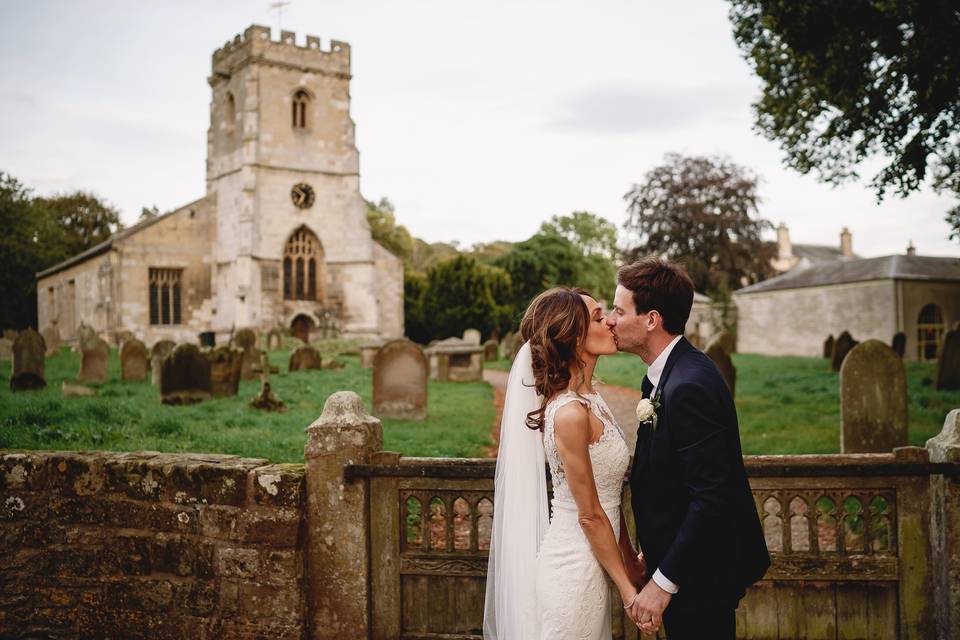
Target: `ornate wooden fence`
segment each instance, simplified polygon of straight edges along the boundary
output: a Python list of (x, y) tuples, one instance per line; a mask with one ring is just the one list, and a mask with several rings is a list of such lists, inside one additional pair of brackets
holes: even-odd
[[(937, 636), (930, 534), (931, 476), (960, 477), (959, 463), (929, 463), (926, 449), (908, 448), (890, 454), (746, 457), (747, 470), (773, 562), (765, 579), (752, 588), (737, 611), (739, 638), (932, 638)], [(375, 453), (367, 463), (346, 466), (347, 481), (369, 483), (370, 633), (372, 638), (418, 640), (479, 638), (481, 633), (487, 553), (492, 520), (494, 460), (403, 458), (393, 452)], [(637, 633), (614, 599), (614, 637), (637, 638)], [(629, 510), (629, 488), (625, 490), (624, 507)]]

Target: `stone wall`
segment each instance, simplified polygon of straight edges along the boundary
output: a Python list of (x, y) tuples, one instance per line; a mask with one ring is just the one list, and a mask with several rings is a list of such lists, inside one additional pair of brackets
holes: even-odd
[(269, 465), (266, 460), (223, 455), (87, 452), (9, 452), (0, 455), (0, 637), (19, 637), (25, 633), (46, 637), (185, 638), (301, 638), (305, 636), (304, 525), (305, 486), (303, 465)]
[(897, 286), (897, 294), (902, 306), (901, 326), (906, 336), (905, 359), (918, 360), (917, 324), (920, 312), (925, 305), (933, 303), (940, 307), (944, 322), (945, 332), (953, 327), (956, 322), (960, 321), (960, 282), (908, 281), (898, 281)]

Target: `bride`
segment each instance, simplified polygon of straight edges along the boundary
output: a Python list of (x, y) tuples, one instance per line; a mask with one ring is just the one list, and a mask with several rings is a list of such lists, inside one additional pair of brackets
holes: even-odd
[[(599, 356), (618, 351), (599, 304), (583, 290), (556, 288), (540, 294), (526, 310), (519, 329), (525, 342), (511, 369), (503, 412), (495, 481), (494, 518), (487, 577), (483, 635), (488, 640), (587, 639), (611, 639), (610, 578), (627, 608), (645, 581), (643, 562), (630, 543), (620, 506), (622, 484), (629, 461), (628, 446), (607, 405), (593, 387), (593, 373)], [(544, 457), (549, 464), (553, 487), (552, 514), (549, 525)]]

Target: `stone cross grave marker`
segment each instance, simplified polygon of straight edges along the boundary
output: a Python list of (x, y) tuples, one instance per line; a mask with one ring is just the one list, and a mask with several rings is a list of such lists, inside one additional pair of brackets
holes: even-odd
[(853, 347), (844, 359), (840, 372), (841, 446), (842, 453), (890, 453), (894, 447), (907, 446), (907, 396), (905, 367), (900, 357), (886, 344), (878, 340), (868, 340)]
[(841, 368), (843, 361), (851, 349), (859, 343), (852, 338), (851, 334), (847, 331), (843, 331), (838, 337), (835, 342), (831, 358), (831, 366), (834, 371), (839, 372)]
[(15, 391), (41, 389), (46, 386), (45, 373), (45, 356), (46, 348), (43, 337), (30, 327), (19, 334), (12, 347), (13, 354), (12, 375), (10, 381), (10, 388)]
[(256, 368), (260, 373), (261, 387), (260, 392), (251, 400), (249, 404), (252, 408), (260, 410), (282, 413), (288, 411), (283, 402), (272, 391), (270, 381), (271, 366), (270, 366), (267, 353), (263, 352), (259, 364)]
[(300, 346), (290, 354), (288, 365), (288, 372), (302, 371), (307, 370), (317, 370), (322, 369), (321, 355), (316, 348), (309, 344), (305, 344)]
[(148, 362), (147, 351), (143, 342), (135, 338), (132, 338), (123, 343), (120, 354), (121, 368), (121, 379), (124, 381), (145, 381), (147, 376)]
[(80, 384), (104, 384), (107, 380), (107, 361), (109, 354), (109, 346), (100, 336), (96, 336), (82, 344), (80, 370), (75, 381)]
[(942, 343), (937, 363), (935, 389), (940, 390), (960, 390), (960, 330), (955, 329), (947, 332)]
[(426, 417), (427, 407), (427, 380), (429, 372), (429, 364), (421, 348), (406, 338), (391, 341), (382, 346), (374, 358), (373, 371), (373, 406), (374, 414), (382, 418), (422, 420)]
[(210, 364), (195, 344), (180, 344), (163, 360), (160, 384), (161, 400), (164, 404), (177, 405), (191, 404), (208, 400), (212, 397), (211, 387)]
[(162, 365), (163, 361), (176, 345), (172, 340), (163, 339), (156, 342), (151, 349), (151, 380), (153, 385), (159, 388), (162, 374)]

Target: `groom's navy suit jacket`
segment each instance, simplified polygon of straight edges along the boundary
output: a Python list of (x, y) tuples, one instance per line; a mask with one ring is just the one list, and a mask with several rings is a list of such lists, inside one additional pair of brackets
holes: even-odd
[[(657, 568), (680, 589), (672, 599), (671, 606), (698, 608), (736, 607), (747, 587), (762, 577), (771, 562), (744, 468), (735, 406), (729, 391), (714, 363), (682, 337), (668, 356), (656, 391), (660, 402), (655, 430), (649, 423), (640, 424), (630, 481), (638, 542), (646, 560), (650, 577)], [(644, 389), (644, 397), (648, 397), (650, 389)]]

